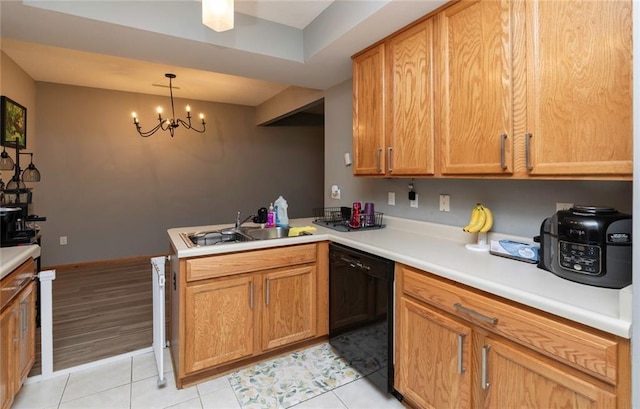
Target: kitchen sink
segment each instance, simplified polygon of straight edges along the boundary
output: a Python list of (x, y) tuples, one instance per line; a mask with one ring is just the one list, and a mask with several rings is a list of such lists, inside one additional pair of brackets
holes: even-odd
[(271, 228), (242, 227), (240, 228), (230, 228), (218, 230), (187, 233), (187, 232), (180, 233), (181, 238), (189, 248), (216, 245), (230, 244), (249, 241), (275, 239), (288, 237), (289, 229), (281, 227)]
[(218, 230), (214, 231), (209, 231), (189, 233), (179, 233), (185, 243), (189, 247), (197, 247), (215, 245), (228, 244), (249, 241), (253, 240), (252, 238), (245, 235), (238, 231), (230, 230)]
[(274, 228), (267, 228), (263, 229), (257, 228), (244, 231), (246, 234), (255, 240), (262, 240), (280, 238), (288, 237), (289, 232), (289, 228), (278, 227)]

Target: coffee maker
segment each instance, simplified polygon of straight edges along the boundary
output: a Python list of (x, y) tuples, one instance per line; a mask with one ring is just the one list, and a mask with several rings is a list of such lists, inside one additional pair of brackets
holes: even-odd
[(24, 245), (37, 243), (38, 237), (38, 230), (35, 226), (34, 221), (28, 215), (25, 207), (14, 205), (9, 205), (6, 207), (0, 207), (0, 247), (8, 247), (20, 245)]

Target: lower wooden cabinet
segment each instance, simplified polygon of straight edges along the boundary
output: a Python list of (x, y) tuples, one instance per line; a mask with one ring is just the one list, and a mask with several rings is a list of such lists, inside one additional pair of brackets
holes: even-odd
[(494, 409), (513, 408), (569, 408), (594, 409), (617, 408), (616, 395), (602, 388), (596, 383), (585, 380), (557, 366), (544, 361), (524, 349), (510, 345), (498, 339), (488, 338), (482, 347), (482, 362), (481, 387), (485, 393), (482, 407)]
[(15, 396), (19, 391), (35, 361), (35, 330), (36, 286), (33, 280), (35, 276), (35, 264), (33, 259), (29, 259), (0, 282), (2, 306), (0, 314), (0, 409), (10, 408)]
[(0, 315), (0, 409), (9, 408), (13, 401), (14, 391), (14, 386), (16, 375), (13, 363), (15, 362), (15, 344), (13, 335), (15, 324), (15, 312), (13, 308), (6, 308)]
[(502, 299), (403, 265), (396, 265), (396, 331), (395, 335), (396, 389), (413, 406), (420, 408), (529, 408), (536, 409), (557, 408), (630, 409), (630, 350), (629, 341)]
[(172, 317), (171, 346), (177, 386), (181, 388), (236, 366), (242, 365), (263, 355), (308, 340), (328, 334), (328, 243), (318, 243), (212, 256), (182, 260), (176, 264), (178, 271), (174, 271), (174, 287), (172, 293)]
[(253, 293), (254, 289), (254, 276), (243, 276), (236, 278), (224, 278), (186, 288), (185, 305), (185, 360), (186, 372), (194, 372), (241, 358), (253, 355), (254, 351), (254, 336), (257, 319)]
[(313, 264), (300, 267), (285, 269), (262, 274), (265, 300), (262, 309), (262, 349), (267, 350), (289, 344), (312, 337), (316, 335), (316, 311), (317, 307), (316, 296), (316, 268)]
[(432, 308), (403, 297), (398, 302), (397, 316), (401, 317), (396, 334), (396, 389), (402, 393), (406, 399), (420, 407), (427, 408), (471, 408), (471, 368), (472, 362), (469, 355), (472, 330), (469, 326), (447, 317)]

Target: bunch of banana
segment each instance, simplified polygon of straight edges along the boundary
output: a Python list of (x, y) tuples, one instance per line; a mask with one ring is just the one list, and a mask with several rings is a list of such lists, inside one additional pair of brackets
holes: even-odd
[(490, 209), (478, 202), (474, 208), (473, 208), (470, 219), (469, 224), (462, 228), (466, 232), (473, 233), (477, 232), (486, 233), (492, 228), (493, 224), (493, 215)]

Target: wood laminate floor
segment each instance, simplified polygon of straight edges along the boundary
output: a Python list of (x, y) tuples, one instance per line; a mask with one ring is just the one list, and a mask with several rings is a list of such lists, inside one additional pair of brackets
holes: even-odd
[[(141, 258), (55, 267), (56, 277), (53, 283), (53, 370), (59, 370), (152, 346), (152, 271), (149, 257)], [(37, 337), (37, 361), (29, 375), (36, 375), (40, 373), (40, 335), (38, 330)]]

